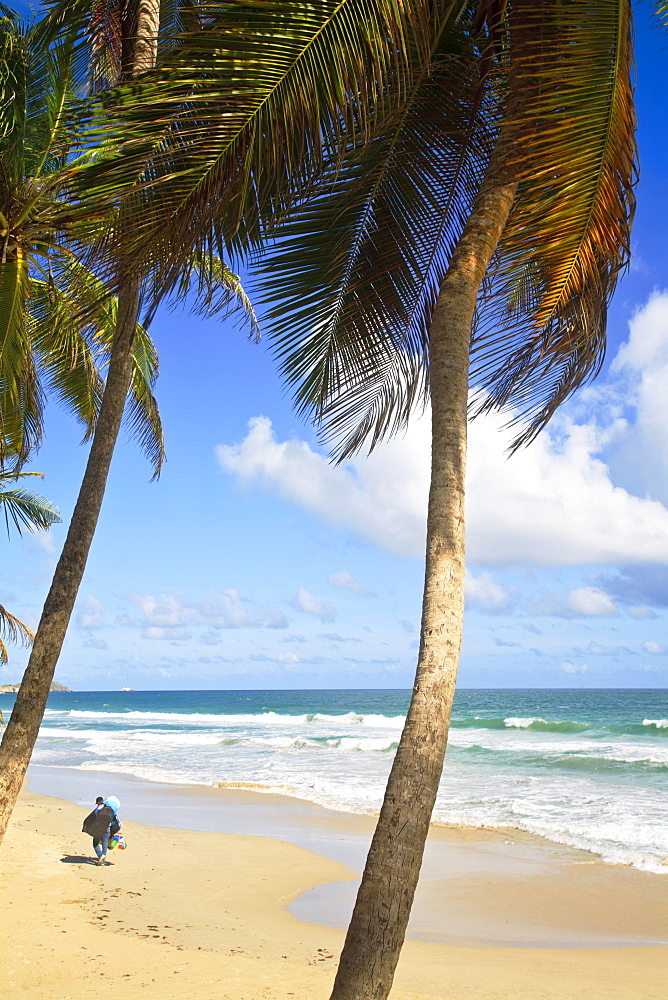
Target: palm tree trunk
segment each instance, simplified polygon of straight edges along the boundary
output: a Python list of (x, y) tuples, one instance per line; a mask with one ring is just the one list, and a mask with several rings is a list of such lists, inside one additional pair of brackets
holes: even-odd
[(135, 281), (119, 295), (118, 319), (107, 379), (97, 424), (84, 476), (65, 542), (44, 607), (27, 667), (0, 748), (0, 838), (1, 842), (24, 778), (43, 716), (52, 680), (83, 575), (102, 503), (109, 469), (122, 418), (130, 383), (139, 293), (139, 284)]
[(468, 379), (471, 328), (478, 291), (507, 219), (517, 187), (501, 142), (455, 251), (438, 297), (430, 330), (430, 385), (432, 409), (432, 466), (428, 513), (426, 563), (420, 650), (411, 704), (394, 761), (337, 972), (331, 1000), (385, 1000), (390, 991), (416, 889), (429, 825), (443, 766), (461, 642), (464, 604), (464, 490), (466, 451)]
[[(117, 321), (107, 378), (99, 415), (84, 476), (65, 542), (44, 607), (27, 667), (0, 748), (0, 844), (3, 838), (23, 781), (38, 734), (56, 667), (83, 575), (101, 507), (112, 457), (119, 431), (131, 380), (135, 332), (138, 318), (140, 281), (133, 277), (125, 279), (119, 291)], [(137, 0), (133, 20), (131, 75), (135, 75), (155, 65), (160, 6), (159, 0)]]

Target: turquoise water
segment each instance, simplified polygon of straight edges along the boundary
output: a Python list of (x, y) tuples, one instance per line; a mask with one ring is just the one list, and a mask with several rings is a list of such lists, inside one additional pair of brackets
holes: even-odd
[[(600, 854), (605, 860), (666, 873), (668, 857), (668, 703), (666, 691), (598, 690), (472, 690), (457, 692), (445, 769), (434, 813), (436, 821), (490, 827), (515, 827)], [(411, 694), (406, 690), (338, 691), (264, 691), (106, 692), (60, 693), (51, 696), (33, 761), (43, 764), (122, 773), (169, 783), (244, 784), (297, 796), (337, 809), (360, 812), (378, 809)], [(15, 697), (0, 695), (0, 707), (6, 714)]]

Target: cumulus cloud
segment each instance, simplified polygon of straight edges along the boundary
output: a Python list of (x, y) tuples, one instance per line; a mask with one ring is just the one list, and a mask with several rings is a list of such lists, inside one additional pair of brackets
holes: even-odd
[(598, 588), (590, 586), (583, 586), (570, 591), (566, 599), (567, 606), (574, 616), (594, 616), (598, 617), (613, 616), (618, 615), (618, 610), (608, 594)]
[(96, 598), (92, 595), (88, 594), (78, 603), (77, 626), (82, 629), (95, 629), (101, 627), (104, 611), (104, 605)]
[(292, 600), (293, 605), (300, 610), (308, 614), (318, 618), (323, 622), (335, 620), (336, 612), (334, 608), (328, 601), (318, 598), (303, 587), (301, 586)]
[(146, 639), (157, 640), (183, 641), (191, 639), (191, 634), (185, 631), (168, 627), (148, 626), (142, 630), (142, 638)]
[(651, 654), (665, 654), (666, 650), (661, 644), (654, 640), (649, 640), (642, 643), (642, 649)]
[(270, 419), (256, 416), (249, 423), (249, 432), (240, 444), (233, 446), (220, 445), (216, 450), (219, 463), (245, 487), (255, 486), (298, 504), (334, 527), (352, 530), (374, 544), (396, 554), (420, 556), (423, 552), (430, 448), (428, 426), (424, 419), (414, 421), (405, 436), (389, 441), (367, 458), (359, 457), (344, 465), (335, 466), (303, 441), (276, 441)]
[[(668, 564), (668, 509), (659, 501), (636, 496), (614, 483), (609, 466), (598, 456), (610, 437), (592, 422), (578, 423), (563, 416), (527, 448), (508, 458), (507, 449), (513, 433), (504, 427), (506, 418), (493, 414), (477, 418), (470, 426), (467, 483), (467, 553), (472, 564), (561, 566), (589, 564)], [(277, 441), (268, 418), (254, 417), (244, 440), (236, 446), (219, 446), (217, 453), (221, 465), (246, 487), (258, 487), (294, 502), (335, 527), (350, 530), (367, 541), (393, 554), (419, 557), (423, 556), (429, 475), (430, 433), (429, 415), (414, 418), (405, 436), (382, 444), (368, 458), (360, 457), (337, 467), (303, 441)]]
[(549, 594), (538, 603), (537, 611), (541, 614), (567, 618), (588, 617), (609, 617), (618, 615), (619, 611), (615, 604), (607, 593), (596, 587), (590, 586), (583, 586), (571, 590), (564, 596)]
[(489, 613), (499, 613), (507, 610), (512, 601), (511, 595), (500, 585), (493, 580), (490, 573), (484, 572), (477, 577), (471, 572), (467, 570), (465, 582), (465, 595), (468, 606), (478, 608)]
[(656, 496), (668, 502), (668, 437), (665, 430), (668, 425), (668, 394), (665, 389), (668, 384), (668, 291), (655, 291), (644, 306), (635, 313), (629, 324), (630, 334), (628, 341), (621, 347), (611, 365), (611, 372), (623, 384), (626, 396), (635, 408), (635, 420), (633, 426), (620, 440), (620, 451), (625, 466), (635, 469), (637, 479)]
[[(132, 595), (132, 601), (143, 611), (144, 623), (148, 628), (165, 629), (181, 627), (187, 625), (203, 625), (210, 629), (258, 628), (262, 627), (282, 629), (288, 625), (284, 614), (275, 608), (259, 606), (243, 600), (235, 589), (229, 589), (210, 595), (202, 602), (193, 602), (184, 594)], [(150, 638), (162, 637), (151, 633)]]
[(588, 666), (585, 664), (578, 665), (568, 661), (566, 661), (561, 664), (560, 668), (564, 673), (573, 675), (576, 674), (583, 674), (588, 672)]
[(338, 588), (344, 588), (350, 590), (355, 593), (365, 596), (369, 593), (362, 585), (358, 583), (348, 571), (344, 570), (331, 574), (329, 577), (330, 584)]

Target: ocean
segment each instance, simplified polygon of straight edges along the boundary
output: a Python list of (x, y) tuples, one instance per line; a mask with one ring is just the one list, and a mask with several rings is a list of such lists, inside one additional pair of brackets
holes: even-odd
[[(446, 762), (433, 817), (435, 822), (480, 827), (511, 827), (592, 852), (605, 860), (668, 875), (668, 698), (665, 690), (459, 690), (456, 695)], [(364, 813), (378, 810), (411, 693), (405, 690), (335, 690), (327, 691), (164, 691), (52, 693), (32, 761), (42, 765), (120, 773), (163, 783), (235, 786), (296, 796), (338, 810)], [(6, 719), (15, 695), (0, 695), (0, 707)]]

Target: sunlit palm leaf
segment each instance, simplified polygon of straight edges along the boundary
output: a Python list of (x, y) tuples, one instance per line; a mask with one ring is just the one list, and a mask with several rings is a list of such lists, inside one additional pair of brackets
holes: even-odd
[[(411, 87), (413, 64), (406, 56), (409, 39), (424, 59), (428, 58), (442, 9), (452, 10), (452, 0), (376, 0), (321, 0), (309, 3), (279, 1), (267, 5), (252, 3), (202, 3), (198, 7), (203, 27), (165, 55), (158, 70), (116, 93), (114, 108), (125, 116), (127, 137), (122, 155), (84, 171), (79, 183), (106, 196), (139, 175), (150, 190), (132, 193), (132, 231), (123, 233), (123, 255), (129, 266), (139, 264), (143, 272), (153, 271), (159, 288), (177, 284), (179, 270), (193, 247), (209, 247), (212, 222), (225, 237), (214, 249), (218, 255), (229, 257), (229, 246), (258, 236), (260, 219), (283, 209), (319, 171), (323, 152), (349, 143), (351, 130), (361, 137), (368, 132), (370, 108), (398, 106), (404, 87)], [(384, 84), (389, 74), (402, 83), (392, 91)], [(150, 141), (157, 144), (149, 162)]]
[[(511, 25), (497, 54), (501, 73), (511, 59), (515, 78), (529, 80), (520, 122), (510, 123), (525, 140), (518, 143), (515, 168), (521, 179), (515, 210), (481, 297), (473, 355), (473, 380), (480, 391), (479, 409), (515, 405), (531, 422), (521, 440), (533, 435), (568, 394), (596, 371), (602, 356), (606, 304), (627, 256), (635, 174), (634, 122), (630, 81), (629, 4), (623, 0), (511, 5)], [(397, 242), (391, 253), (372, 229), (371, 238), (356, 244), (359, 221), (344, 211), (329, 219), (306, 208), (301, 222), (292, 224), (303, 248), (310, 240), (321, 249), (315, 256), (315, 282), (325, 291), (325, 311), (335, 299), (336, 276), (328, 288), (319, 275), (342, 273), (341, 247), (355, 247), (354, 267), (369, 266), (369, 277), (357, 302), (351, 293), (349, 311), (335, 313), (338, 329), (327, 345), (335, 350), (336, 361), (317, 349), (320, 314), (299, 353), (286, 325), (278, 330), (286, 375), (296, 384), (299, 402), (320, 412), (325, 432), (340, 458), (405, 423), (412, 400), (406, 389), (418, 376), (413, 361), (424, 361), (414, 332), (412, 344), (408, 315), (425, 339), (431, 313), (430, 300), (421, 299), (424, 277), (419, 268), (410, 269), (421, 243), (410, 226), (393, 228)], [(295, 304), (311, 278), (309, 257), (291, 266), (283, 253), (288, 299)], [(449, 202), (451, 232), (455, 232), (470, 205), (470, 189), (465, 185)], [(425, 303), (422, 312), (402, 316), (396, 301), (411, 301)], [(379, 249), (373, 271), (363, 253), (376, 239)], [(382, 193), (372, 204), (372, 219), (382, 218)], [(325, 230), (329, 224), (334, 236), (328, 260)], [(393, 278), (395, 270), (407, 290), (398, 295)], [(356, 180), (349, 175), (351, 204), (355, 206)], [(337, 223), (350, 229), (347, 241), (337, 233)], [(512, 32), (512, 17), (522, 24), (522, 31)], [(339, 385), (331, 371), (347, 373)], [(426, 230), (435, 253), (434, 229)], [(398, 375), (394, 391), (387, 373)], [(409, 184), (403, 186), (410, 214)], [(501, 113), (504, 90), (500, 87), (498, 108)], [(438, 131), (433, 130), (432, 146), (438, 146)]]
[(14, 246), (11, 250), (11, 257), (0, 263), (0, 464), (6, 464), (9, 455), (20, 466), (31, 450), (38, 446), (41, 436), (41, 422), (44, 398), (32, 356), (29, 331), (26, 322), (26, 307), (29, 296), (29, 279), (27, 261), (20, 249)]
[(527, 78), (540, 81), (540, 91), (525, 109), (525, 142), (517, 149), (522, 179), (511, 218), (502, 238), (480, 309), (473, 350), (473, 378), (485, 394), (479, 410), (509, 406), (519, 408), (521, 420), (530, 419), (515, 443), (529, 441), (570, 393), (598, 372), (604, 356), (607, 307), (621, 269), (628, 263), (636, 174), (635, 120), (632, 87), (631, 4), (626, 0), (573, 0), (537, 10), (532, 3), (514, 4), (533, 36), (533, 42), (512, 56)]
[(480, 85), (478, 49), (470, 19), (459, 21), (457, 34), (444, 32), (435, 55), (401, 111), (367, 147), (362, 158), (353, 150), (323, 197), (309, 204), (277, 230), (278, 249), (263, 261), (265, 294), (276, 304), (269, 314), (276, 349), (286, 379), (294, 386), (299, 408), (325, 422), (330, 443), (335, 441), (341, 457), (364, 439), (372, 447), (381, 437), (398, 429), (424, 395), (428, 324), (441, 281), (487, 161), (497, 118)]
[(20, 489), (9, 489), (18, 479), (23, 479), (29, 476), (42, 476), (38, 473), (20, 473), (16, 475), (9, 475), (5, 473), (0, 473), (0, 509), (4, 515), (8, 533), (11, 521), (19, 534), (26, 528), (30, 530), (47, 530), (53, 524), (61, 520), (59, 511), (46, 499), (36, 494)]
[[(3, 215), (9, 224), (0, 247), (6, 259), (0, 262), (0, 443), (19, 466), (40, 443), (44, 389), (71, 409), (86, 427), (86, 439), (93, 433), (104, 387), (97, 367), (107, 362), (116, 319), (116, 303), (106, 287), (63, 244), (63, 238), (71, 227), (71, 210), (60, 197), (69, 166), (68, 159), (77, 149), (74, 92), (79, 31), (90, 14), (91, 3), (64, 4), (51, 18), (62, 26), (66, 8), (69, 21), (58, 37), (43, 24), (24, 28), (14, 18), (0, 24), (0, 41), (10, 56), (0, 70), (0, 81), (6, 81), (4, 97), (13, 96), (0, 141), (0, 177)], [(162, 430), (156, 402), (151, 390), (157, 374), (157, 357), (150, 341), (141, 330), (134, 367), (129, 416), (133, 436), (138, 437), (157, 474), (164, 457)], [(97, 210), (84, 206), (77, 209), (80, 218), (95, 219)], [(80, 248), (90, 242), (88, 225), (79, 228)]]
[(34, 633), (30, 628), (0, 605), (0, 665), (5, 665), (8, 661), (8, 655), (5, 640), (15, 643), (19, 643), (23, 646), (30, 646), (34, 638)]

